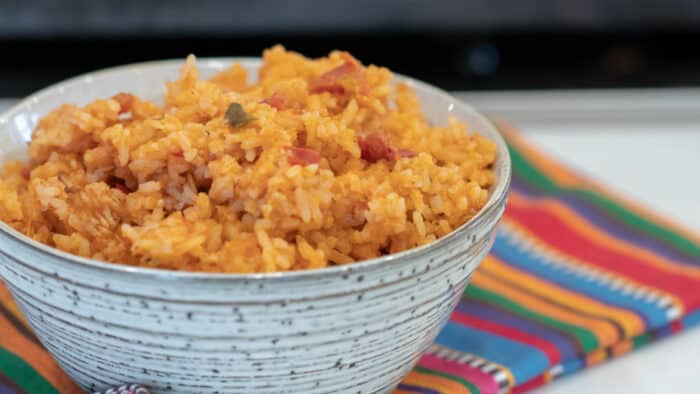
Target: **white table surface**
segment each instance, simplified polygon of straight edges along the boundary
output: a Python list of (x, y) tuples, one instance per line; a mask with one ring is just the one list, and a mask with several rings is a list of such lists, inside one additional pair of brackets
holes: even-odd
[[(700, 89), (673, 89), (669, 90), (643, 90), (542, 92), (456, 93), (460, 97), (485, 112), (501, 114), (515, 124), (527, 135), (529, 140), (573, 167), (590, 175), (700, 233)], [(533, 392), (540, 394), (579, 394), (615, 392), (619, 394), (700, 393), (697, 365), (700, 361), (700, 327), (663, 340), (614, 360), (557, 381)], [(14, 101), (0, 100), (0, 112)]]

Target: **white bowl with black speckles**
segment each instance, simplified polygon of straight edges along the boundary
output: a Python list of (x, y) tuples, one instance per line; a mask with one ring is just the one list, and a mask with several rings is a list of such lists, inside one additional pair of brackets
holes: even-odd
[[(497, 142), (499, 151), (495, 171), (497, 179), (485, 208), (469, 222), (434, 243), (411, 250), (358, 263), (311, 271), (264, 274), (205, 274), (138, 268), (76, 257), (31, 240), (0, 222), (0, 274), (36, 333), (62, 367), (81, 386), (89, 391), (132, 382), (147, 385), (153, 392), (214, 393), (388, 393), (414, 365), (444, 325), (473, 272), (490, 249), (496, 225), (503, 213), (510, 176), (510, 161), (504, 140), (490, 123), (470, 107), (434, 87), (408, 78), (398, 77), (415, 87), (429, 121), (444, 125), (449, 114), (469, 124), (471, 129)], [(82, 104), (126, 90), (153, 100), (163, 94), (164, 82), (176, 78), (182, 62), (178, 59), (118, 67), (67, 80), (28, 97), (0, 117), (0, 160), (23, 158), (31, 133), (39, 118), (63, 102)], [(239, 61), (252, 72), (259, 66), (259, 59), (200, 59), (198, 63), (204, 77), (227, 66), (233, 60)]]

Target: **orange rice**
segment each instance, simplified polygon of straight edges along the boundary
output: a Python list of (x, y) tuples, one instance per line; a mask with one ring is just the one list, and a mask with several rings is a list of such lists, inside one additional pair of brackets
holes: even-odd
[[(0, 181), (0, 219), (34, 239), (73, 254), (117, 263), (178, 270), (220, 272), (267, 272), (318, 268), (361, 260), (401, 251), (436, 240), (472, 218), (485, 205), (494, 176), (491, 167), (496, 157), (496, 144), (468, 131), (468, 126), (451, 119), (443, 126), (430, 126), (421, 112), (419, 101), (410, 86), (392, 83), (392, 73), (385, 68), (361, 65), (346, 52), (333, 52), (326, 58), (309, 59), (278, 46), (265, 51), (257, 82), (250, 85), (246, 71), (237, 64), (207, 80), (200, 80), (193, 55), (187, 58), (178, 80), (168, 83), (163, 106), (124, 93), (80, 107), (66, 103), (42, 118), (34, 131), (29, 148), (30, 163), (6, 162)], [(239, 128), (227, 121), (226, 112), (232, 103), (239, 103), (249, 116)]]

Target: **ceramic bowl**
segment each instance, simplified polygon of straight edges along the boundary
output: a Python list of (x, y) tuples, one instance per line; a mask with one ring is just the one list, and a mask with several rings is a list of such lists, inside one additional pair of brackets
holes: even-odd
[[(510, 176), (510, 160), (505, 143), (493, 126), (472, 108), (436, 88), (409, 78), (396, 76), (415, 88), (430, 122), (444, 124), (450, 114), (497, 143), (499, 151), (494, 169), (497, 179), (486, 206), (472, 220), (434, 243), (407, 251), (348, 265), (308, 271), (262, 274), (220, 274), (192, 273), (131, 267), (77, 257), (35, 242), (0, 222), (0, 273), (37, 336), (66, 372), (85, 390), (98, 390), (125, 383), (142, 383), (154, 392), (213, 393), (374, 393), (391, 391), (410, 370), (443, 327), (473, 272), (490, 249), (496, 225), (503, 213)], [(33, 94), (0, 117), (0, 161), (22, 158), (37, 119), (64, 102), (81, 104), (125, 90), (155, 100), (164, 93), (164, 83), (177, 77), (182, 60), (122, 66), (74, 78)], [(260, 63), (259, 59), (200, 59), (198, 65), (204, 77), (224, 68), (232, 61), (240, 61), (254, 76)]]

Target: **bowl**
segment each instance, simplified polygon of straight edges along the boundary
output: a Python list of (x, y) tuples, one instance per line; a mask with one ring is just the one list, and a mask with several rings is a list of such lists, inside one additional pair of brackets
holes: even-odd
[[(486, 205), (472, 220), (433, 243), (410, 250), (352, 264), (315, 270), (260, 274), (218, 274), (182, 272), (125, 266), (78, 257), (38, 243), (0, 222), (0, 273), (35, 333), (63, 369), (84, 389), (94, 391), (126, 383), (142, 383), (155, 392), (254, 393), (374, 393), (391, 391), (411, 369), (447, 321), (472, 274), (491, 247), (496, 226), (503, 213), (510, 176), (510, 160), (505, 143), (492, 124), (472, 108), (436, 88), (411, 78), (396, 76), (415, 88), (428, 120), (436, 124), (445, 123), (449, 115), (468, 123), (471, 130), (486, 136), (498, 144), (498, 157), (494, 167), (497, 180)], [(176, 79), (182, 63), (181, 59), (122, 66), (73, 78), (31, 95), (0, 117), (0, 161), (22, 159), (32, 132), (40, 117), (64, 102), (81, 104), (125, 90), (153, 100), (163, 95), (165, 81)], [(203, 78), (238, 60), (254, 76), (260, 59), (199, 59), (198, 65)]]

